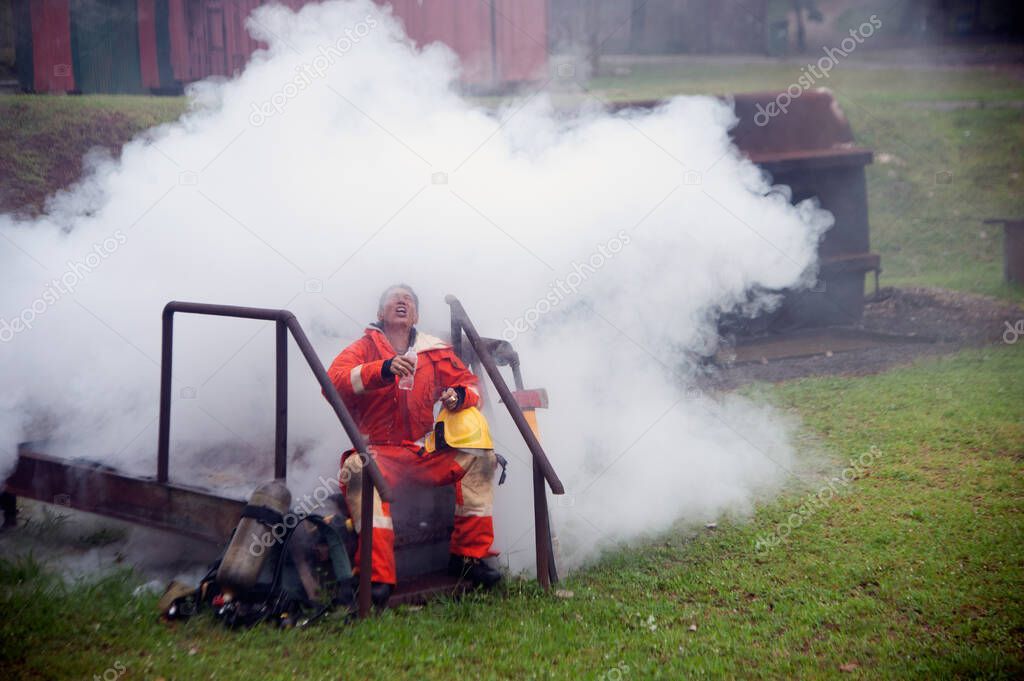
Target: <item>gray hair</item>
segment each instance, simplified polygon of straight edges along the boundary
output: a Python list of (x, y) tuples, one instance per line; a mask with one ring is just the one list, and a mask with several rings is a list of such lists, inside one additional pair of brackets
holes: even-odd
[(404, 290), (411, 294), (412, 297), (417, 310), (419, 310), (419, 301), (417, 295), (410, 285), (404, 283), (400, 283), (388, 287), (381, 295), (379, 302), (378, 312), (382, 311), (388, 298), (392, 292), (398, 289)]

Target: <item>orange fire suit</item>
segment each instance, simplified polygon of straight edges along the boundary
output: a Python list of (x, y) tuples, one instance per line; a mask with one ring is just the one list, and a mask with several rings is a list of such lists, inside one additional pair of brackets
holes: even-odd
[[(385, 480), (392, 486), (399, 482), (411, 481), (432, 486), (455, 484), (456, 506), (450, 549), (453, 554), (478, 558), (490, 556), (493, 539), (493, 476), (496, 466), (494, 453), (443, 449), (430, 454), (421, 453), (422, 438), (434, 427), (433, 406), (445, 388), (456, 388), (462, 399), (456, 410), (479, 405), (478, 380), (462, 363), (449, 345), (437, 338), (413, 329), (411, 346), (418, 353), (413, 390), (399, 390), (396, 377), (382, 375), (383, 364), (397, 354), (381, 329), (372, 323), (363, 336), (338, 355), (328, 372), (332, 382), (368, 441), (369, 448)], [(376, 490), (374, 496), (372, 581), (395, 585), (394, 532), (389, 503), (382, 503)], [(350, 450), (342, 454), (340, 483), (357, 531), (361, 528), (361, 486), (363, 462)]]

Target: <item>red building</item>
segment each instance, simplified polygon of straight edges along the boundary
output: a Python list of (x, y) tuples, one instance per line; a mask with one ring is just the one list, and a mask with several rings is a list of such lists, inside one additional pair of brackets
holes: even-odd
[[(241, 70), (259, 44), (245, 30), (246, 17), (265, 0), (12, 0), (16, 34), (16, 64), (21, 87), (28, 92), (50, 92), (179, 93), (185, 84), (214, 75), (230, 75)], [(374, 0), (392, 6), (394, 14), (401, 19), (410, 37), (421, 45), (439, 41), (451, 47), (463, 62), (465, 86), (483, 90), (498, 90), (544, 77), (547, 67), (547, 0), (490, 0), (486, 2), (459, 0)], [(311, 0), (274, 0), (297, 10)]]

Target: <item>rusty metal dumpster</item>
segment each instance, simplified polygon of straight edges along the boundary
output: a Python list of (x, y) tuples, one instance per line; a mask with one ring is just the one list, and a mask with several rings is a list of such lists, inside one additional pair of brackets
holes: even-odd
[[(819, 246), (819, 282), (810, 290), (785, 292), (784, 302), (778, 309), (755, 320), (726, 318), (728, 326), (746, 335), (785, 331), (801, 328), (856, 324), (862, 317), (864, 301), (864, 278), (868, 272), (880, 273), (880, 256), (870, 251), (867, 190), (864, 168), (873, 161), (873, 151), (856, 145), (848, 120), (830, 92), (820, 90), (804, 92), (789, 104), (784, 114), (777, 107), (778, 92), (736, 94), (731, 97), (739, 121), (731, 133), (736, 146), (772, 177), (773, 183), (790, 186), (794, 203), (816, 196), (822, 207), (834, 214), (835, 224), (825, 234)], [(656, 107), (660, 100), (614, 103), (612, 110)], [(773, 116), (763, 115), (765, 110), (778, 112)]]

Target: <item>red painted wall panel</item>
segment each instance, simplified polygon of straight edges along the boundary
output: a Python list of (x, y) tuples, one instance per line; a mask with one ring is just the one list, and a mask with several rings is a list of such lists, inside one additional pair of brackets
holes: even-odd
[(480, 1), (466, 2), (462, 0), (432, 0), (426, 3), (419, 0), (378, 0), (378, 4), (391, 5), (393, 14), (401, 20), (409, 37), (418, 45), (423, 46), (435, 42), (443, 42), (457, 54), (463, 65), (463, 81), (469, 84), (489, 84), (492, 78), (492, 61), (490, 15), (490, 5), (486, 2)]
[(227, 64), (225, 15), (224, 5), (218, 0), (204, 0), (201, 4), (201, 15), (199, 19), (204, 24), (206, 40), (205, 46), (207, 51), (208, 60), (207, 65), (208, 73), (212, 75), (227, 75), (229, 72)]
[(139, 61), (142, 87), (147, 88), (160, 88), (160, 83), (156, 39), (155, 0), (138, 0), (137, 5), (139, 50)]
[(67, 92), (75, 89), (75, 81), (73, 73), (70, 34), (70, 0), (35, 0), (31, 5), (31, 20), (33, 35), (32, 51), (34, 80), (34, 87), (37, 92)]
[[(292, 10), (297, 11), (302, 8), (305, 4), (315, 0), (277, 0), (279, 4), (281, 4), (292, 9)], [(270, 4), (269, 1), (262, 4)]]
[(419, 13), (416, 9), (418, 5), (417, 0), (391, 0), (390, 2), (383, 0), (374, 0), (378, 5), (390, 5), (392, 10), (393, 15), (401, 20), (408, 35), (415, 40), (419, 30)]
[(547, 0), (494, 0), (496, 12), (497, 56), (500, 82), (530, 81), (545, 78), (547, 74)]
[(262, 4), (260, 0), (235, 0), (224, 5), (225, 11), (226, 46), (228, 72), (233, 74), (242, 71), (252, 53), (264, 45), (253, 39), (246, 29), (246, 21), (253, 10)]
[(454, 10), (451, 37), (441, 39), (454, 50), (461, 60), (463, 72), (462, 81), (468, 84), (490, 84), (495, 76), (491, 30), (491, 9), (488, 3), (479, 2), (467, 4), (460, 3)]
[[(380, 4), (391, 5), (393, 14), (401, 20), (409, 37), (422, 46), (439, 40), (450, 46), (463, 63), (463, 83), (480, 86), (498, 85), (543, 77), (546, 73), (547, 10), (548, 0), (495, 0), (494, 29), (498, 44), (492, 48), (491, 3), (483, 0), (375, 0)], [(245, 22), (251, 11), (267, 0), (168, 0), (172, 68), (177, 79), (183, 82), (198, 80), (212, 75), (230, 75), (241, 70), (252, 53), (262, 45), (250, 37), (245, 28)], [(310, 0), (277, 0), (294, 9), (299, 9)], [(495, 69), (494, 56), (499, 61)]]
[(170, 40), (170, 57), (173, 74), (175, 79), (181, 82), (186, 82), (192, 79), (190, 65), (189, 53), (188, 26), (186, 0), (168, 0), (168, 29)]

